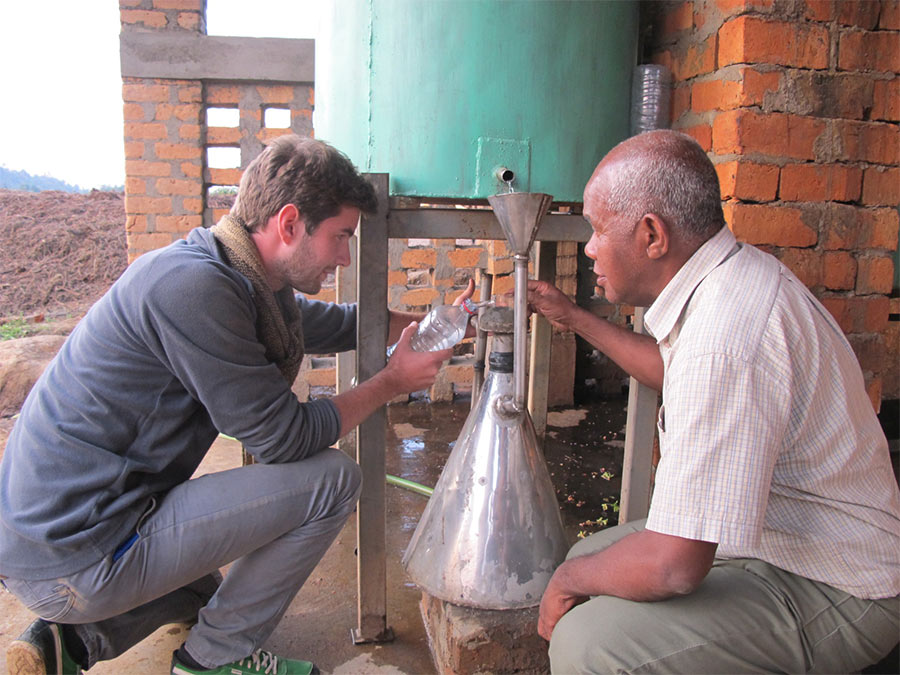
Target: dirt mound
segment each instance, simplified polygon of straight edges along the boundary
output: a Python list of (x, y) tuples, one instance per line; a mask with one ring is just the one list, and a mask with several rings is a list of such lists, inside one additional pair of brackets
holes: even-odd
[(0, 319), (44, 315), (48, 318), (83, 314), (109, 287), (127, 266), (125, 231), (124, 197), (121, 193), (97, 191), (81, 194), (47, 191), (36, 193), (0, 189)]

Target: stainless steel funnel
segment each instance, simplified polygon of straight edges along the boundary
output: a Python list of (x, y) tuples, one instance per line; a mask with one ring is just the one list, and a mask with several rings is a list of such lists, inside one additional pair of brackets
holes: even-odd
[(486, 309), (480, 317), (481, 327), (493, 332), (489, 372), (477, 402), (468, 417), (402, 560), (412, 580), (429, 594), (454, 604), (487, 609), (512, 609), (537, 606), (555, 568), (563, 561), (568, 547), (553, 486), (528, 411), (511, 409), (501, 403), (509, 400), (513, 392), (512, 313), (509, 308)]

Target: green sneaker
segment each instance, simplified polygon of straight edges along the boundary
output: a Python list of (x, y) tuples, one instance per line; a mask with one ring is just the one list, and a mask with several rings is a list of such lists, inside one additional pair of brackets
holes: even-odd
[(82, 669), (70, 656), (66, 650), (59, 625), (37, 618), (19, 638), (11, 643), (6, 650), (8, 675), (81, 675)]
[(258, 649), (245, 659), (208, 670), (194, 669), (182, 664), (173, 652), (171, 675), (318, 675), (319, 669), (312, 663), (307, 661), (284, 659), (262, 649)]

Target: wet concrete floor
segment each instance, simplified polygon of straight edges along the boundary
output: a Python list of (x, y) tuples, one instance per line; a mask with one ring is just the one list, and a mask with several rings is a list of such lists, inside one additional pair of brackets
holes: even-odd
[[(353, 645), (349, 633), (356, 625), (356, 523), (351, 519), (292, 603), (265, 647), (280, 655), (314, 661), (325, 674), (415, 674), (436, 672), (419, 610), (420, 591), (409, 581), (400, 561), (428, 498), (400, 487), (387, 486), (387, 620), (395, 634), (394, 642), (378, 645)], [(616, 523), (624, 443), (625, 399), (614, 399), (550, 412), (544, 450), (570, 540)], [(433, 487), (469, 412), (469, 401), (454, 403), (393, 405), (389, 407), (386, 463), (388, 473)], [(89, 673), (98, 675), (167, 674), (172, 653), (184, 640), (187, 628), (181, 625), (166, 625), (117, 659), (97, 664)], [(0, 672), (5, 672), (5, 648), (34, 618), (9, 593), (0, 593)], [(206, 473), (241, 465), (240, 447), (235, 441), (218, 440), (197, 472)]]

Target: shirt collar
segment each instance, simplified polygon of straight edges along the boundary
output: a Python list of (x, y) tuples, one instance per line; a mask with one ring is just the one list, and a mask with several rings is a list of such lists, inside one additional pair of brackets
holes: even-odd
[(703, 244), (687, 261), (679, 270), (648, 309), (644, 317), (645, 327), (659, 343), (671, 333), (694, 291), (704, 278), (730, 254), (737, 244), (736, 238), (727, 226), (723, 226), (717, 233)]

